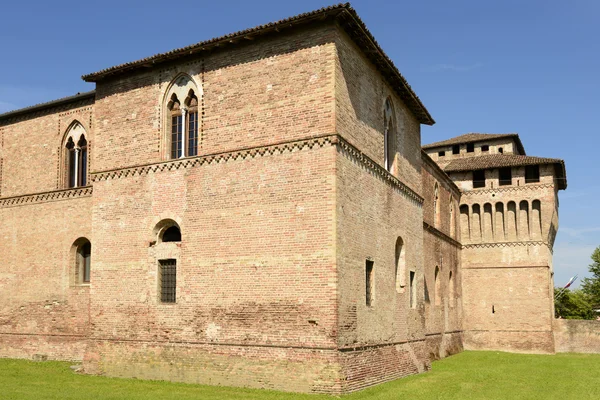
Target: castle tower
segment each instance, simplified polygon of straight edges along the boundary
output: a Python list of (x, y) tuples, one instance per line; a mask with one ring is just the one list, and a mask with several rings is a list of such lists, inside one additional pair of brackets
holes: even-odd
[(564, 160), (527, 156), (518, 134), (487, 134), (472, 133), (424, 146), (425, 151), (451, 178), (461, 190), (459, 213), (460, 236), (462, 245), (462, 273), (465, 349), (497, 349), (528, 352), (554, 352), (552, 328), (553, 314), (553, 270), (552, 261), (553, 245), (558, 227), (558, 190), (565, 190), (567, 185)]

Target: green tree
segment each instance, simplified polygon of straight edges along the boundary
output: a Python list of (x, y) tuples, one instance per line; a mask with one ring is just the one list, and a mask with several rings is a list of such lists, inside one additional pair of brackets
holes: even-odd
[(593, 276), (590, 278), (584, 278), (582, 281), (581, 289), (589, 297), (592, 304), (596, 309), (600, 308), (600, 246), (594, 250), (591, 256), (593, 263), (589, 267), (589, 271)]
[(561, 288), (555, 288), (555, 309), (556, 317), (567, 319), (584, 319), (591, 320), (596, 318), (596, 313), (595, 313), (589, 296), (581, 290), (577, 290), (571, 291), (567, 289), (565, 291)]

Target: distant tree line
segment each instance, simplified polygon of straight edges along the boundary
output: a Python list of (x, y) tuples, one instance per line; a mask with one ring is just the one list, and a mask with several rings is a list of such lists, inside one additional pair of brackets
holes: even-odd
[(589, 320), (596, 319), (600, 314), (595, 310), (600, 310), (600, 246), (594, 250), (591, 256), (593, 262), (589, 267), (589, 271), (593, 276), (589, 278), (584, 278), (580, 289), (572, 290), (560, 288), (555, 288), (555, 313), (557, 318), (574, 319), (585, 319)]

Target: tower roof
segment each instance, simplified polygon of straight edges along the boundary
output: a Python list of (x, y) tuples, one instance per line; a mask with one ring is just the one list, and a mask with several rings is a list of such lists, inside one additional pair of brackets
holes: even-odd
[(526, 154), (524, 147), (517, 133), (505, 133), (501, 134), (487, 133), (468, 133), (445, 140), (428, 144), (423, 146), (423, 149), (431, 149), (439, 147), (476, 142), (505, 138), (513, 138), (520, 153), (524, 155)]
[(555, 174), (559, 189), (566, 189), (567, 185), (565, 162), (561, 159), (536, 157), (532, 156), (508, 154), (492, 154), (490, 155), (484, 155), (475, 157), (461, 158), (450, 161), (444, 168), (445, 173), (470, 171), (484, 169), (525, 166), (530, 165), (542, 165), (553, 164), (555, 167)]

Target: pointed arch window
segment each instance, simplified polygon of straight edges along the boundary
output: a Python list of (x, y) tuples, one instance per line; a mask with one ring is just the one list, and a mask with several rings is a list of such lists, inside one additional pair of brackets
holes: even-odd
[(193, 79), (189, 76), (184, 74), (180, 74), (171, 82), (165, 95), (166, 107), (165, 131), (164, 134), (165, 145), (164, 149), (166, 158), (175, 159), (197, 156), (200, 145), (199, 129), (201, 121), (200, 117), (199, 108), (201, 94)]
[(64, 147), (64, 180), (66, 188), (74, 188), (88, 185), (89, 144), (83, 126), (76, 121), (71, 126), (66, 137)]
[(395, 147), (396, 137), (393, 114), (394, 114), (392, 105), (391, 101), (388, 97), (385, 102), (384, 109), (384, 166), (387, 171), (391, 172), (393, 164), (395, 160), (395, 155), (396, 151)]
[(437, 182), (436, 181), (434, 188), (434, 200), (433, 204), (434, 210), (434, 226), (439, 229), (440, 222), (439, 224), (440, 215), (439, 217), (440, 211), (439, 191), (439, 187)]

